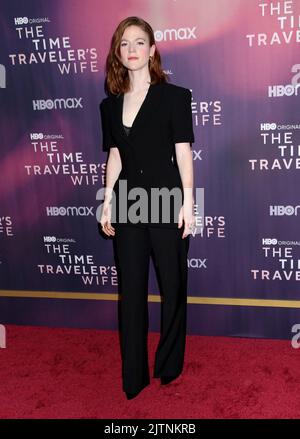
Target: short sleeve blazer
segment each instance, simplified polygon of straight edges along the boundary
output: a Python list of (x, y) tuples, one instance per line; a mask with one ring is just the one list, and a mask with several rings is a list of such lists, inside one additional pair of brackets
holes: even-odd
[(119, 178), (127, 178), (132, 184), (141, 185), (145, 187), (162, 186), (172, 187), (180, 185), (178, 168), (176, 173), (175, 143), (189, 142), (191, 146), (194, 141), (191, 101), (191, 93), (189, 89), (169, 83), (159, 83), (150, 85), (144, 100), (131, 127), (129, 135), (125, 132), (122, 121), (124, 94), (112, 95), (102, 100), (100, 106), (103, 140), (103, 150), (107, 151), (112, 147), (118, 148), (122, 162), (122, 170)]

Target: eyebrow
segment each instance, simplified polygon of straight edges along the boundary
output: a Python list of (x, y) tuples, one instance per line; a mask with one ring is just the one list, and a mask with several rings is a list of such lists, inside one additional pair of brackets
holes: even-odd
[[(139, 37), (134, 40), (140, 40), (140, 39), (144, 41), (146, 41), (145, 38), (141, 37)], [(124, 41), (129, 41), (123, 38), (122, 40), (121, 38), (121, 42)]]

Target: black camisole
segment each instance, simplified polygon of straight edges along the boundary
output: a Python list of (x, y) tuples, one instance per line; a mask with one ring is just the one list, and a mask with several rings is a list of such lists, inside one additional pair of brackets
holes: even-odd
[(128, 137), (131, 127), (126, 126), (123, 124), (124, 129)]

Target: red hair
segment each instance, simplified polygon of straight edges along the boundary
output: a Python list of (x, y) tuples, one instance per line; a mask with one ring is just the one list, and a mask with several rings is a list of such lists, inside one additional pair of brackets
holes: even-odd
[[(117, 94), (124, 93), (129, 91), (129, 79), (128, 70), (123, 65), (121, 61), (120, 48), (120, 43), (123, 35), (126, 28), (132, 25), (138, 26), (148, 35), (150, 47), (155, 43), (154, 33), (152, 27), (147, 22), (140, 18), (135, 16), (131, 16), (126, 18), (119, 23), (112, 37), (110, 49), (106, 61), (106, 88), (108, 93)], [(149, 58), (149, 68), (151, 80), (151, 84), (154, 84), (162, 82), (167, 82), (169, 79), (167, 75), (163, 70), (161, 66), (161, 57), (159, 52), (156, 47), (154, 55), (151, 61)]]

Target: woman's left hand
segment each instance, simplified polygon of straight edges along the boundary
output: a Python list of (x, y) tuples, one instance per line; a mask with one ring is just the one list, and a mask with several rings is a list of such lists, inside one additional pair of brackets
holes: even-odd
[(194, 208), (194, 204), (192, 200), (188, 200), (190, 201), (184, 202), (184, 203), (180, 210), (178, 220), (178, 228), (181, 228), (184, 222), (184, 231), (182, 237), (183, 240), (185, 238), (195, 230), (195, 223)]

